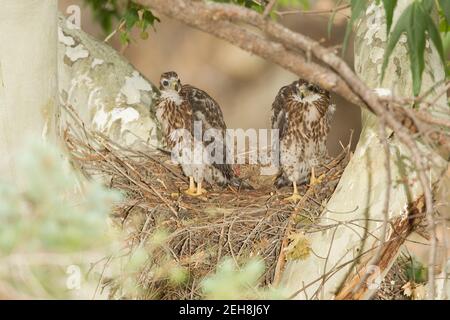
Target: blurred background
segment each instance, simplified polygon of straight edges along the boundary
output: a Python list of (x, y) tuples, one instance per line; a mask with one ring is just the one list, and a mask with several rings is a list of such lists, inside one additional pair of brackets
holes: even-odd
[[(233, 46), (224, 41), (163, 16), (159, 16), (161, 23), (156, 24), (156, 30), (151, 30), (148, 40), (141, 40), (138, 32), (132, 37), (136, 40), (123, 51), (123, 55), (146, 77), (158, 86), (160, 74), (166, 71), (176, 71), (183, 82), (196, 86), (208, 92), (221, 105), (228, 128), (270, 128), (271, 105), (279, 89), (297, 79), (295, 75), (273, 64)], [(318, 15), (304, 14), (286, 15), (279, 20), (291, 29), (305, 33), (316, 40), (322, 41), (327, 46), (340, 45), (344, 37), (347, 11), (336, 15), (330, 38), (328, 35), (329, 14)], [(342, 150), (339, 141), (346, 145), (353, 129), (353, 142), (358, 140), (360, 129), (360, 109), (334, 94), (332, 98), (337, 108), (328, 142), (329, 150), (331, 155), (337, 154)], [(65, 13), (69, 5), (77, 5), (81, 7), (81, 17), (82, 29), (102, 41), (107, 36), (93, 17), (90, 8), (86, 6), (82, 0), (61, 0), (59, 4), (61, 12)], [(327, 10), (335, 7), (335, 1), (331, 0), (311, 1), (311, 10)], [(119, 51), (123, 49), (118, 37), (114, 36), (109, 43)], [(353, 66), (353, 48), (349, 46), (346, 60)]]

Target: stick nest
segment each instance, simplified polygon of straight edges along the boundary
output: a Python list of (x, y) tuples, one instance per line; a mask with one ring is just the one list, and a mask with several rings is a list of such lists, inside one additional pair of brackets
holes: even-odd
[[(113, 215), (113, 221), (128, 234), (127, 245), (131, 254), (135, 248), (146, 245), (151, 235), (162, 228), (167, 231), (169, 235), (163, 248), (154, 252), (136, 277), (141, 294), (136, 298), (183, 299), (195, 299), (201, 297), (200, 281), (215, 271), (217, 266), (224, 257), (230, 257), (239, 265), (252, 257), (259, 257), (265, 261), (265, 271), (260, 280), (260, 285), (278, 284), (286, 261), (301, 259), (309, 254), (308, 231), (315, 223), (325, 209), (325, 205), (333, 193), (350, 157), (350, 146), (345, 146), (337, 157), (328, 159), (316, 172), (323, 177), (320, 183), (313, 186), (303, 185), (298, 188), (303, 197), (297, 204), (283, 201), (292, 192), (292, 188), (276, 189), (273, 185), (274, 176), (261, 176), (259, 165), (239, 165), (240, 176), (254, 185), (255, 190), (237, 190), (231, 187), (208, 186), (206, 197), (188, 197), (182, 192), (189, 186), (179, 167), (171, 163), (169, 157), (153, 150), (144, 151), (132, 150), (118, 145), (103, 135), (89, 130), (71, 113), (76, 125), (67, 125), (64, 135), (73, 163), (88, 177), (100, 177), (112, 188), (122, 191), (126, 196), (125, 200), (117, 206)], [(188, 278), (182, 285), (174, 285), (150, 271), (156, 265), (162, 266), (168, 255), (177, 264), (187, 270)]]

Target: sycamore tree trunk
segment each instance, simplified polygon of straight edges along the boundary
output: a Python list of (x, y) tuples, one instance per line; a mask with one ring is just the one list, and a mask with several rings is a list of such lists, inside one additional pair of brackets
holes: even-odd
[(155, 87), (146, 79), (127, 61), (109, 45), (95, 39), (67, 21), (60, 15), (58, 31), (58, 74), (59, 89), (62, 103), (72, 106), (84, 122), (95, 130), (102, 132), (118, 143), (135, 148), (159, 147), (159, 132), (152, 107), (155, 96)]
[(118, 53), (108, 45), (94, 39), (57, 14), (57, 0), (0, 0), (0, 176), (14, 179), (17, 154), (29, 140), (54, 139), (59, 132), (60, 114), (59, 103), (68, 104), (76, 110), (85, 123), (113, 138), (117, 142), (134, 147), (159, 145), (158, 129), (151, 108), (154, 96), (154, 87)]
[[(394, 137), (388, 140), (391, 162), (391, 184), (387, 184), (385, 149), (380, 139), (379, 120), (367, 111), (362, 112), (363, 129), (355, 152), (323, 214), (321, 225), (339, 224), (338, 226), (313, 234), (311, 240), (313, 254), (304, 260), (288, 263), (284, 273), (282, 282), (297, 299), (330, 299), (340, 292), (346, 279), (354, 275), (360, 254), (378, 245), (383, 223), (385, 199), (389, 188), (390, 196), (388, 213), (390, 218), (398, 217), (406, 218), (408, 208), (422, 196), (423, 192), (411, 166), (409, 150)], [(406, 37), (402, 36), (391, 58), (384, 81), (380, 83), (386, 36), (386, 29), (384, 11), (382, 5), (378, 6), (373, 2), (355, 29), (355, 69), (357, 73), (369, 87), (377, 90), (379, 94), (393, 94), (398, 97), (411, 97), (413, 91)], [(426, 67), (423, 80), (422, 92), (426, 92), (437, 82), (445, 78), (444, 68), (433, 45), (427, 42), (426, 57)], [(389, 261), (389, 266), (380, 269), (377, 265), (362, 270), (361, 280), (365, 272), (376, 273), (377, 277), (366, 284), (368, 288), (358, 298), (363, 299), (368, 297), (377, 289), (377, 285), (389, 269), (399, 249)], [(440, 177), (446, 165), (446, 161), (434, 153), (435, 164), (429, 175), (433, 183)], [(400, 0), (396, 9), (393, 26), (401, 13), (414, 0)], [(445, 94), (437, 102), (436, 112), (448, 115)], [(438, 89), (429, 96), (432, 101)], [(420, 147), (425, 150), (425, 146)]]
[(0, 0), (0, 152), (0, 175), (4, 178), (14, 178), (16, 174), (15, 167), (17, 155), (27, 141), (35, 139), (49, 139), (55, 132), (55, 122), (58, 113), (57, 74), (57, 0), (22, 0), (18, 1)]

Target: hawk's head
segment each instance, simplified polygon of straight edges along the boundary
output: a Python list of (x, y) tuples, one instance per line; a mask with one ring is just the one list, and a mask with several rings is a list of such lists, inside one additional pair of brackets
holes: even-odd
[(162, 91), (173, 90), (177, 92), (181, 91), (181, 82), (176, 72), (170, 71), (171, 72), (166, 72), (161, 75), (160, 80), (160, 90)]
[(298, 97), (301, 102), (309, 102), (311, 103), (322, 98), (327, 97), (329, 98), (329, 92), (325, 90), (314, 84), (310, 83), (305, 80), (301, 79), (296, 82), (296, 89)]

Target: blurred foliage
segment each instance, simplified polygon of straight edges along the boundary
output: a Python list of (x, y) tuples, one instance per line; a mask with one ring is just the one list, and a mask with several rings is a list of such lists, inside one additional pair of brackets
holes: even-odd
[[(122, 198), (116, 191), (108, 190), (98, 182), (87, 182), (82, 185), (75, 172), (57, 149), (48, 145), (36, 143), (27, 148), (18, 160), (18, 175), (15, 184), (0, 181), (0, 295), (7, 293), (12, 298), (16, 297), (55, 298), (74, 297), (76, 292), (70, 290), (78, 287), (91, 263), (91, 259), (98, 259), (111, 252), (113, 239), (108, 223), (108, 216), (114, 204)], [(94, 285), (85, 283), (85, 289)]]
[(18, 165), (20, 174), (17, 185), (0, 181), (0, 255), (7, 255), (19, 249), (34, 252), (38, 251), (67, 252), (89, 250), (93, 244), (97, 246), (105, 245), (108, 240), (106, 219), (113, 203), (121, 198), (117, 192), (105, 189), (99, 182), (90, 182), (83, 186), (83, 190), (79, 200), (73, 193), (81, 188), (76, 175), (67, 162), (64, 162), (59, 152), (52, 147), (38, 143), (33, 145), (20, 157)]
[(99, 22), (102, 28), (106, 32), (111, 32), (113, 28), (113, 24), (117, 18), (119, 21), (123, 16), (119, 9), (119, 5), (120, 1), (116, 0), (85, 0), (85, 3), (91, 8), (94, 15), (95, 21)]
[(225, 258), (217, 268), (216, 273), (208, 277), (202, 281), (202, 286), (205, 299), (218, 299), (222, 300), (235, 299), (285, 299), (288, 295), (281, 289), (267, 289), (258, 287), (259, 278), (263, 275), (265, 267), (264, 263), (261, 259), (255, 258), (247, 262), (244, 266), (238, 267), (232, 258)]
[(428, 274), (428, 268), (425, 266), (420, 262), (413, 257), (410, 257), (408, 262), (406, 265), (406, 269), (407, 279), (411, 282), (418, 284), (425, 283), (427, 282)]
[[(160, 19), (154, 15), (150, 8), (144, 7), (130, 0), (84, 0), (86, 5), (92, 9), (95, 19), (101, 26), (104, 32), (109, 34), (114, 31), (119, 32), (120, 41), (123, 45), (127, 45), (133, 41), (131, 33), (135, 28), (139, 30), (141, 39), (145, 40), (149, 37), (148, 30), (149, 27), (154, 27), (156, 22), (160, 22)], [(262, 13), (269, 0), (258, 1), (252, 0), (210, 0), (215, 2), (235, 4), (247, 7)], [(278, 0), (275, 8), (286, 7), (301, 7), (304, 9), (309, 9), (309, 0)], [(112, 27), (117, 24), (116, 28)]]
[(212, 0), (212, 1), (220, 3), (227, 3), (239, 5), (247, 7), (255, 10), (261, 13), (267, 1), (258, 2), (251, 0)]
[[(239, 5), (247, 7), (262, 13), (270, 1), (271, 0), (262, 0), (258, 1), (254, 0), (210, 0), (210, 1), (222, 3), (227, 3)], [(279, 9), (285, 7), (296, 8), (309, 9), (310, 5), (308, 0), (278, 0), (275, 5), (274, 10)], [(272, 17), (276, 17), (276, 15), (272, 15)]]
[[(130, 259), (128, 268), (117, 268), (122, 262), (113, 264), (115, 267), (114, 275), (108, 284), (110, 291), (109, 297), (115, 299), (160, 299), (160, 290), (167, 290), (168, 287), (172, 288), (176, 288), (185, 284), (188, 279), (188, 273), (186, 268), (182, 267), (179, 262), (175, 261), (167, 244), (169, 235), (161, 226), (156, 231), (149, 235), (148, 238), (142, 239), (136, 247), (131, 249), (125, 256), (126, 260)], [(123, 260), (120, 256), (119, 261)]]
[(99, 22), (104, 32), (109, 33), (113, 32), (113, 25), (118, 23), (118, 27), (114, 31), (119, 32), (119, 35), (122, 45), (128, 45), (132, 40), (131, 33), (134, 28), (139, 29), (141, 39), (145, 40), (149, 37), (148, 30), (149, 27), (154, 27), (155, 23), (160, 21), (160, 19), (154, 15), (152, 11), (129, 0), (84, 0), (87, 5), (91, 8), (94, 14), (94, 18)]
[[(108, 291), (110, 297), (139, 297), (144, 291), (137, 276), (145, 268), (152, 254), (158, 253), (165, 244), (167, 233), (160, 230), (149, 237), (146, 245), (131, 249), (127, 245), (127, 234), (120, 229), (112, 227), (110, 217), (115, 205), (123, 199), (123, 195), (116, 191), (106, 188), (100, 181), (88, 181), (76, 172), (58, 149), (49, 145), (36, 142), (25, 149), (18, 160), (18, 175), (15, 184), (0, 180), (0, 298), (79, 299), (106, 298), (105, 294), (99, 297), (100, 290), (113, 281), (117, 289), (112, 293)], [(184, 283), (187, 273), (165, 254), (159, 261), (158, 266), (148, 270), (154, 279), (168, 279), (173, 284)]]

